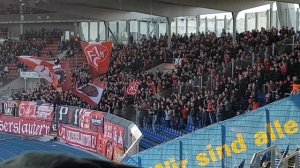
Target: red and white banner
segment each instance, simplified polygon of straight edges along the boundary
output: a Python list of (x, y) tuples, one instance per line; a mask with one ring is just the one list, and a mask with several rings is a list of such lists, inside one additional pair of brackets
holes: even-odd
[(54, 107), (52, 104), (44, 103), (40, 105), (37, 105), (37, 103), (32, 101), (21, 101), (19, 107), (19, 117), (23, 118), (24, 119), (42, 120), (51, 121), (52, 123), (54, 116)]
[(113, 146), (116, 146), (122, 149), (124, 148), (124, 138), (125, 132), (124, 128), (118, 125), (113, 124), (109, 122), (105, 122), (104, 125), (104, 138), (113, 142)]
[(114, 124), (113, 124), (109, 122), (104, 122), (104, 138), (109, 140), (113, 140), (113, 132)]
[(123, 149), (124, 147), (124, 138), (125, 132), (124, 128), (118, 125), (114, 125), (113, 132), (113, 140), (114, 146), (119, 147), (117, 148)]
[(45, 103), (38, 105), (37, 108), (37, 118), (41, 120), (51, 121), (52, 122), (54, 118), (54, 108), (53, 104)]
[(94, 132), (97, 132), (103, 134), (104, 132), (104, 117), (105, 115), (104, 114), (106, 113), (95, 111), (92, 113), (91, 114), (90, 118), (91, 116), (90, 130)]
[(98, 43), (95, 43), (81, 42), (81, 45), (84, 53), (86, 57), (87, 61), (89, 65), (93, 76), (97, 78), (98, 74), (104, 74), (108, 72), (109, 68), (110, 60), (112, 52), (112, 42), (103, 42), (102, 44)]
[(37, 119), (37, 106), (36, 102), (30, 101), (21, 101), (19, 107), (19, 117), (26, 119), (26, 118), (29, 119)]
[(1, 118), (0, 116), (0, 132), (10, 133), (14, 134), (27, 135), (38, 136), (47, 135), (50, 133), (52, 122), (51, 122), (36, 120), (23, 119), (18, 117), (6, 117), (2, 116)]
[(59, 65), (55, 65), (54, 61), (50, 61), (46, 58), (42, 57), (30, 56), (18, 56), (17, 58), (28, 67), (38, 73), (39, 75), (50, 83), (52, 83), (55, 88), (62, 87), (63, 90), (67, 90), (72, 88), (71, 76), (70, 67), (68, 62), (63, 62)]
[(59, 124), (58, 129), (58, 133), (60, 140), (61, 141), (67, 144), (74, 146), (79, 147), (83, 149), (95, 152), (97, 152), (97, 141), (98, 135), (99, 134), (88, 131), (85, 131), (78, 128), (73, 128), (65, 125)]
[(75, 90), (74, 88), (74, 93), (79, 97), (92, 106), (97, 106), (100, 101), (104, 90), (103, 83), (99, 82), (93, 82), (77, 88)]
[(81, 128), (90, 130), (91, 120), (91, 114), (95, 111), (88, 109), (84, 109), (82, 113), (80, 114), (79, 119), (79, 127)]
[(142, 83), (139, 82), (133, 82), (129, 83), (129, 84), (127, 88), (126, 93), (128, 95), (135, 95), (139, 93), (139, 89), (138, 89), (140, 84)]
[(8, 100), (3, 103), (3, 107), (2, 112), (3, 110), (3, 115), (8, 116), (16, 116), (17, 106), (17, 101), (12, 100)]

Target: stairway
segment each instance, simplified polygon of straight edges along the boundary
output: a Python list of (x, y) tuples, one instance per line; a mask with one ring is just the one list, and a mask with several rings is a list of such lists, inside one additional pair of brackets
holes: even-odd
[[(295, 157), (294, 157), (290, 159), (289, 158), (288, 165), (287, 167), (283, 167), (285, 168), (296, 168), (295, 165)], [(279, 157), (276, 157), (275, 162), (276, 167), (279, 165), (280, 161)], [(300, 155), (299, 157), (299, 166), (300, 164)]]

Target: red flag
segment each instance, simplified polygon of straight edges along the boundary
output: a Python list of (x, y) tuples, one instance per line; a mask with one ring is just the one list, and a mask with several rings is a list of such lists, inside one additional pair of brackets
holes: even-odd
[(112, 52), (112, 42), (105, 42), (101, 44), (99, 43), (93, 43), (81, 42), (81, 45), (82, 47), (88, 63), (90, 67), (93, 77), (97, 77), (99, 73), (100, 74), (104, 74), (108, 72), (110, 61), (111, 56)]
[(127, 88), (126, 93), (128, 95), (135, 95), (139, 93), (139, 92), (138, 88), (141, 83), (139, 82), (133, 82), (129, 83), (129, 84)]
[(16, 57), (29, 68), (34, 71), (38, 73), (39, 75), (50, 83), (53, 83), (53, 79), (54, 73), (52, 66), (53, 68), (54, 63), (50, 61), (46, 58), (33, 56), (18, 56), (20, 57)]
[(76, 88), (74, 92), (75, 94), (89, 104), (95, 107), (100, 102), (102, 95), (102, 94), (104, 90), (103, 86), (101, 82), (91, 82), (93, 83), (89, 83), (81, 87)]
[(46, 58), (41, 57), (29, 56), (19, 56), (18, 59), (22, 62), (28, 67), (38, 73), (39, 75), (50, 83), (52, 83), (55, 88), (62, 87), (63, 90), (67, 90), (72, 88), (70, 67), (68, 62), (62, 62), (61, 64), (55, 65), (54, 61), (50, 61)]

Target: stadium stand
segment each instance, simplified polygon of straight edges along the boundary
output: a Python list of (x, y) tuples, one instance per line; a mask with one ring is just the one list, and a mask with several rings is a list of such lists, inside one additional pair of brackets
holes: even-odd
[[(29, 68), (20, 62), (15, 56), (25, 55), (29, 56), (46, 57), (52, 60), (70, 62), (73, 89), (60, 92), (53, 84), (42, 81), (37, 88), (30, 90), (23, 90), (12, 95), (12, 100), (50, 103), (60, 107), (71, 106), (105, 112), (133, 121), (138, 125), (143, 135), (139, 145), (141, 151), (155, 147), (199, 130), (238, 116), (250, 113), (260, 108), (285, 98), (299, 93), (300, 77), (300, 49), (295, 48), (294, 44), (300, 44), (300, 33), (291, 27), (275, 28), (269, 25), (265, 28), (237, 33), (235, 37), (224, 29), (220, 35), (215, 32), (205, 31), (182, 35), (168, 33), (159, 35), (159, 31), (147, 35), (131, 34), (129, 25), (127, 44), (118, 43), (107, 23), (103, 23), (108, 29), (105, 39), (111, 38), (114, 42), (108, 74), (99, 75), (94, 80), (85, 56), (84, 50), (81, 46), (83, 41), (79, 35), (74, 34), (65, 40), (65, 31), (58, 29), (42, 29), (38, 31), (34, 29), (25, 31), (17, 40), (4, 37), (4, 41), (0, 45), (0, 84), (5, 85), (18, 77), (21, 69), (25, 71)], [(99, 81), (105, 85), (101, 99), (95, 108), (76, 95), (74, 88), (83, 87), (95, 81)], [(30, 7), (21, 9), (16, 5), (11, 5), (6, 8), (0, 9), (0, 15), (31, 14), (47, 14), (52, 12)], [(126, 94), (129, 85), (134, 82), (139, 82), (138, 90), (135, 95)], [(167, 71), (162, 71), (157, 67), (167, 63), (172, 64), (173, 68)], [(98, 35), (96, 40), (87, 40), (99, 42), (100, 21), (98, 23)], [(277, 158), (276, 165), (280, 164), (283, 158)], [(90, 37), (90, 25), (89, 21), (87, 31)], [(299, 10), (296, 16), (299, 20)], [(4, 28), (1, 32), (9, 31)], [(6, 159), (3, 155), (2, 160)], [(224, 28), (226, 23), (225, 17)]]
[[(300, 52), (292, 53), (291, 48), (283, 45), (296, 33), (291, 29), (286, 28), (279, 30), (275, 29), (240, 33), (237, 39), (237, 46), (232, 46), (231, 37), (225, 34), (218, 38), (215, 33), (186, 36), (172, 36), (172, 49), (177, 52), (172, 53), (165, 49), (167, 35), (158, 38), (143, 39), (141, 44), (116, 45), (114, 49), (111, 68), (107, 76), (101, 76), (100, 79), (106, 82), (108, 87), (97, 109), (110, 112), (122, 117), (122, 109), (134, 102), (124, 95), (128, 82), (135, 80), (143, 81), (140, 87), (140, 94), (135, 97), (135, 102), (144, 102), (138, 105), (142, 114), (140, 118), (140, 126), (144, 127), (145, 137), (145, 143), (140, 144), (143, 149), (151, 147), (167, 140), (209, 125), (255, 109), (259, 107), (285, 97), (285, 93), (290, 93), (292, 84), (297, 81)], [(69, 42), (59, 42), (58, 38), (62, 33), (57, 30), (48, 33), (43, 30), (39, 32), (31, 32), (24, 35), (23, 39), (30, 39), (43, 40), (47, 42), (42, 49), (38, 49), (39, 54), (47, 55), (51, 58), (65, 50), (72, 50), (73, 55), (64, 58), (71, 61), (76, 85), (80, 86), (90, 82), (91, 78), (87, 66), (79, 66), (86, 63), (81, 49), (73, 37)], [(31, 93), (16, 94), (16, 98), (23, 100), (41, 100), (52, 103), (56, 101), (59, 105), (71, 105), (89, 108), (89, 106), (70, 92), (60, 94), (58, 101), (52, 85), (41, 84), (40, 88)], [(180, 60), (175, 69), (169, 73), (148, 73), (146, 70), (166, 61), (173, 57)], [(282, 48), (274, 56), (264, 57), (271, 54), (270, 47), (273, 43)], [(159, 93), (171, 88), (172, 92), (165, 97)], [(257, 59), (252, 62), (251, 54), (255, 54)], [(199, 84), (199, 76), (202, 76), (202, 89)], [(234, 73), (232, 73), (232, 62), (234, 62)], [(154, 65), (152, 60), (158, 60)], [(151, 55), (148, 57), (145, 52)], [(199, 44), (201, 48), (196, 48)], [(40, 93), (44, 91), (44, 96)], [(153, 50), (154, 45), (157, 49)], [(27, 52), (23, 54), (32, 54)]]

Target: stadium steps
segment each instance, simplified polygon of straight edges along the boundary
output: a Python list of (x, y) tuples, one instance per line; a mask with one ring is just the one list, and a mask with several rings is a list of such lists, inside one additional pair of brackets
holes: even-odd
[[(290, 159), (288, 163), (288, 167), (286, 168), (296, 168), (295, 165), (295, 158), (291, 158), (293, 159)], [(278, 166), (280, 162), (280, 161), (279, 157), (276, 157), (275, 160), (275, 164), (276, 166), (274, 167), (278, 167)], [(299, 157), (299, 166), (300, 164), (300, 155)]]

